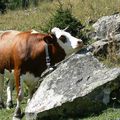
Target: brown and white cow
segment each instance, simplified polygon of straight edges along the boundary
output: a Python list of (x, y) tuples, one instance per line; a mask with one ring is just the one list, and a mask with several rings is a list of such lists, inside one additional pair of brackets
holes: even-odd
[[(19, 117), (21, 116), (20, 103), (22, 94), (21, 79), (25, 80), (30, 89), (32, 93), (35, 87), (35, 86), (40, 78), (43, 71), (47, 68), (46, 61), (46, 53), (45, 46), (48, 45), (48, 49), (50, 60), (51, 65), (53, 65), (61, 61), (67, 56), (79, 49), (83, 46), (83, 41), (72, 36), (67, 32), (63, 31), (56, 27), (51, 30), (51, 34), (44, 34), (38, 33), (35, 31), (20, 32), (18, 31), (11, 31), (3, 32), (0, 36), (0, 103), (2, 108), (3, 106), (3, 96), (4, 72), (6, 68), (10, 73), (13, 69), (14, 71), (14, 77), (16, 86), (17, 96), (17, 104), (14, 117)], [(13, 84), (12, 80), (8, 85), (7, 92), (8, 97), (7, 102), (7, 104), (12, 101), (11, 92), (12, 91), (11, 87)]]

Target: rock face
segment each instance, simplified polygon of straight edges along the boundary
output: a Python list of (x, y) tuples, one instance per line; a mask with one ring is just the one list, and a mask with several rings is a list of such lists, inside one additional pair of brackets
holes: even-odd
[(111, 32), (114, 32), (114, 34), (119, 34), (120, 26), (120, 14), (114, 14), (116, 15), (109, 16), (105, 16), (99, 19), (98, 20), (94, 25), (93, 23), (93, 28), (96, 30), (94, 31), (96, 34), (94, 38), (95, 39), (99, 40), (104, 39), (106, 39)]
[(91, 45), (94, 47), (93, 52), (96, 54), (101, 54), (101, 50), (103, 54), (103, 51), (105, 51), (104, 53), (108, 54), (107, 53), (107, 47), (109, 43), (109, 42), (113, 42), (113, 40), (117, 42), (117, 44), (119, 44), (120, 46), (120, 14), (114, 14), (116, 15), (106, 16), (105, 16), (99, 19), (98, 20), (95, 24), (92, 25), (94, 26), (92, 26), (94, 30), (92, 34), (95, 33), (93, 34), (95, 35), (90, 38), (96, 40), (96, 42)]
[(37, 119), (42, 120), (58, 120), (62, 117), (66, 119), (70, 117), (71, 118), (77, 116), (85, 115), (87, 110), (87, 113), (92, 112), (99, 112), (106, 105), (104, 104), (108, 104), (110, 100), (109, 96), (110, 96), (111, 91), (119, 87), (119, 83), (120, 69), (118, 68), (109, 69), (102, 65), (97, 59), (93, 57), (91, 53), (82, 53), (78, 52), (78, 53), (72, 56), (67, 60), (64, 61), (57, 69), (47, 76), (44, 79), (40, 86), (27, 106), (25, 111), (26, 117), (27, 120), (33, 120)]

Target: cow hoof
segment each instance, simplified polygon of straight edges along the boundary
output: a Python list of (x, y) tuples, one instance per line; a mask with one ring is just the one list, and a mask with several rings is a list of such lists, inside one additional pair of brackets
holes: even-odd
[(20, 120), (22, 119), (14, 116), (13, 115), (13, 119), (11, 120)]
[(21, 116), (21, 109), (20, 108), (16, 108), (15, 112), (13, 117), (16, 118), (21, 118), (22, 114)]
[(0, 109), (5, 108), (5, 106), (3, 102), (1, 102), (0, 105)]
[(25, 114), (23, 112), (22, 114), (20, 113), (21, 114), (15, 113), (12, 120), (22, 120), (22, 119)]
[(5, 105), (7, 105), (7, 109), (9, 109), (13, 108), (13, 103), (14, 102), (10, 101)]

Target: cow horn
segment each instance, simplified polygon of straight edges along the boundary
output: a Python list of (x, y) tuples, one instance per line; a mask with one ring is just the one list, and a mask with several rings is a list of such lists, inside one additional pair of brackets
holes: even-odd
[(63, 30), (65, 31), (71, 26), (69, 25), (64, 29)]
[(51, 31), (50, 27), (48, 30), (48, 33), (52, 32)]

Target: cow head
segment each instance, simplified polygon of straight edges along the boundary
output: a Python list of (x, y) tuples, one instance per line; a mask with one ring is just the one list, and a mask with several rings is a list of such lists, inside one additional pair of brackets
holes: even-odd
[(67, 56), (74, 52), (75, 52), (79, 49), (83, 47), (83, 41), (80, 39), (74, 37), (69, 33), (56, 27), (55, 27), (50, 31), (56, 36), (57, 40), (57, 41), (63, 49), (64, 49)]

